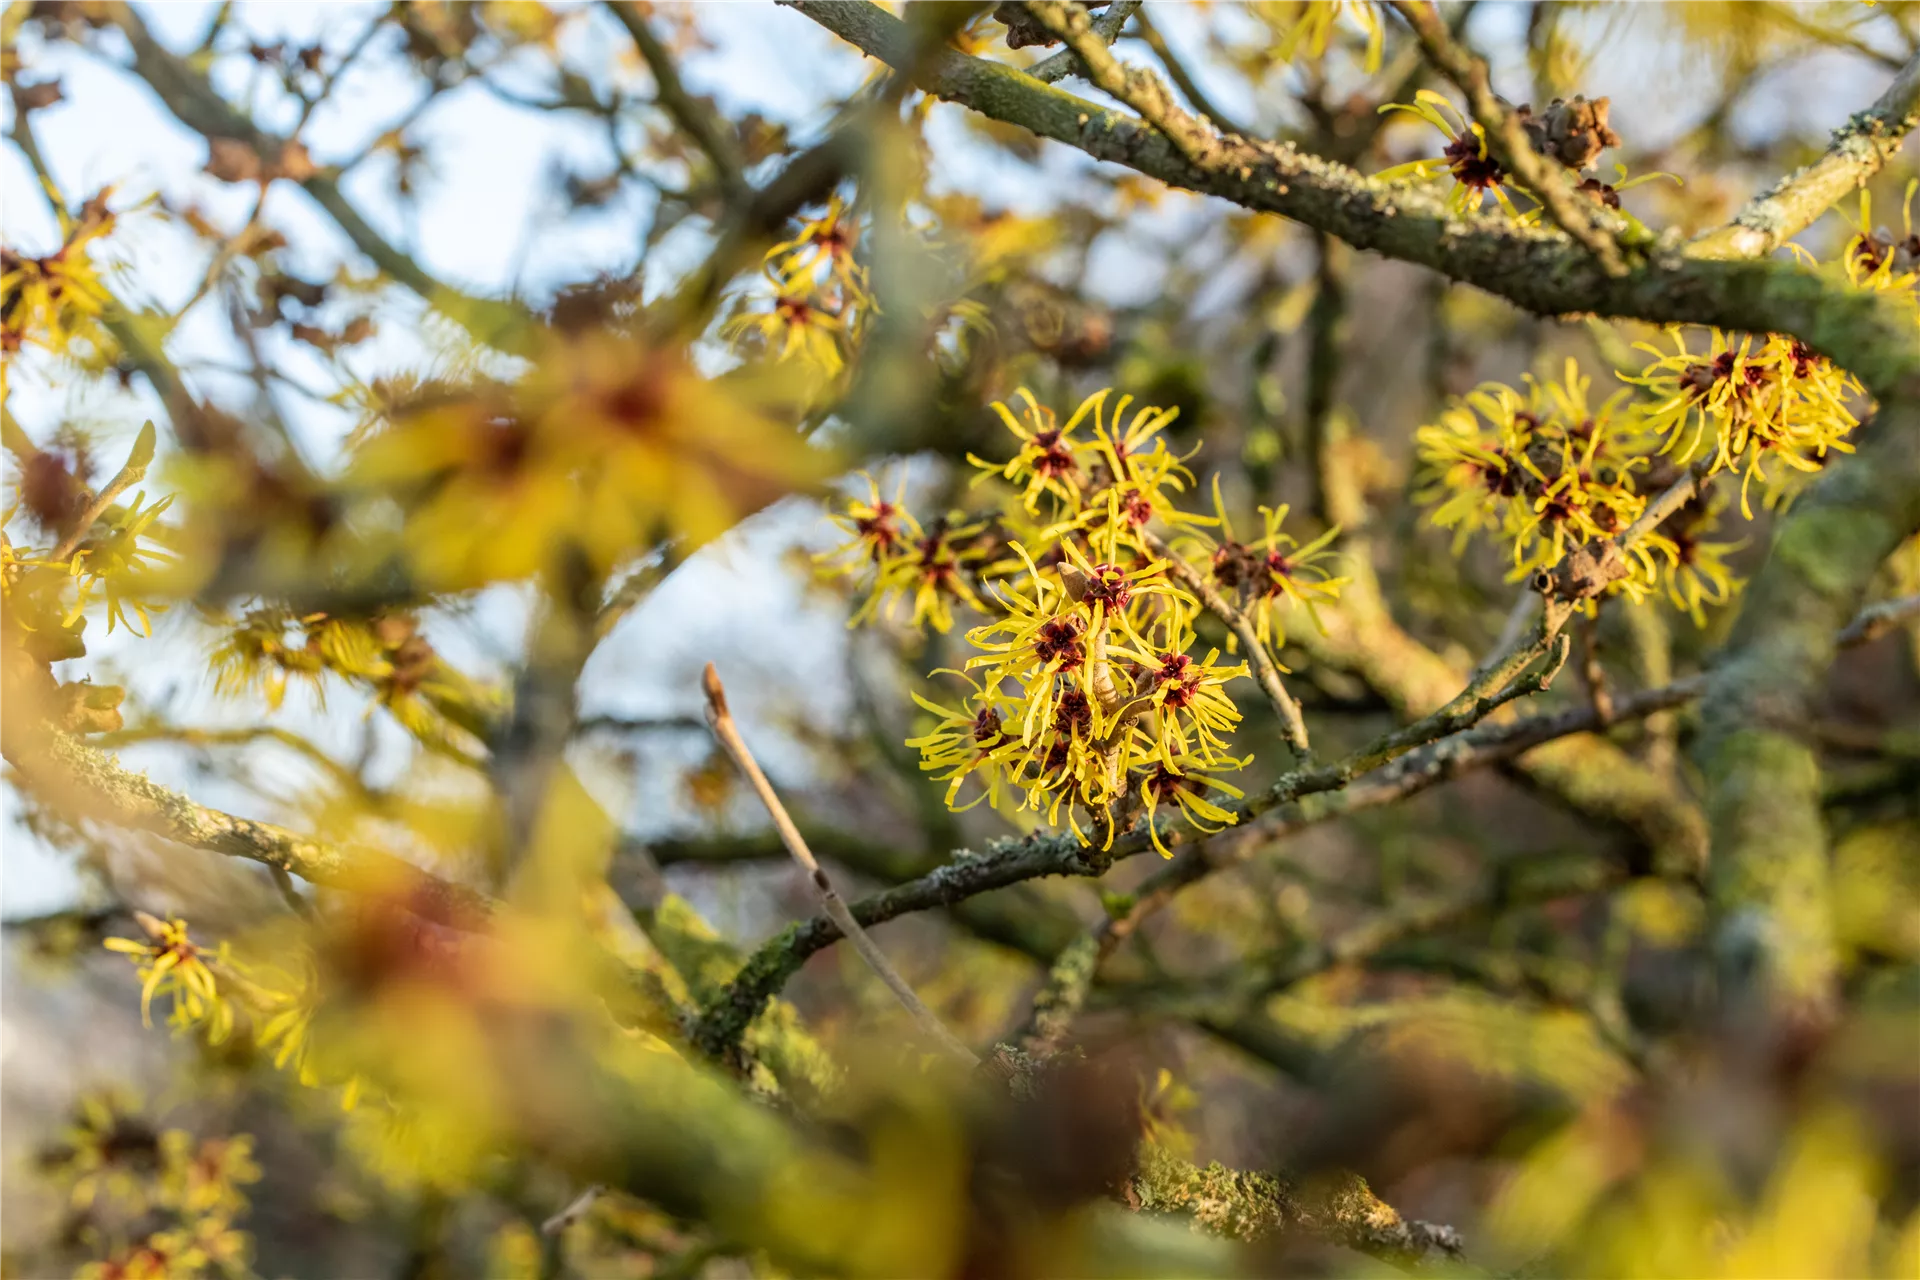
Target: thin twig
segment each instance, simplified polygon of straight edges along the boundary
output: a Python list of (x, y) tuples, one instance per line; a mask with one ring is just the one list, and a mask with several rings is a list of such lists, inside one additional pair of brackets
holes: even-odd
[(556, 1236), (564, 1232), (566, 1228), (583, 1218), (597, 1200), (607, 1191), (601, 1184), (591, 1184), (562, 1209), (542, 1222), (540, 1230), (543, 1235)]
[(1581, 642), (1581, 674), (1588, 693), (1590, 703), (1601, 726), (1611, 725), (1614, 717), (1613, 698), (1601, 657), (1599, 639), (1599, 620), (1596, 614), (1582, 629)]
[(1520, 643), (1528, 625), (1535, 616), (1540, 598), (1538, 593), (1524, 588), (1514, 602), (1488, 655), (1476, 668), (1476, 672), (1489, 669), (1500, 656), (1514, 649)]
[(1842, 648), (1868, 643), (1887, 633), (1908, 619), (1920, 616), (1920, 593), (1882, 601), (1865, 607), (1837, 636), (1837, 645)]
[(1703, 461), (1694, 464), (1686, 473), (1650, 502), (1640, 514), (1615, 541), (1623, 548), (1631, 547), (1689, 502), (1701, 492), (1711, 474), (1710, 464)]
[(1206, 608), (1227, 624), (1241, 642), (1254, 678), (1278, 715), (1285, 741), (1298, 757), (1307, 757), (1311, 751), (1308, 734), (1298, 703), (1287, 693), (1276, 665), (1251, 620), (1220, 593), (1206, 577), (1177, 557), (1165, 543), (1155, 535), (1144, 534), (1146, 545), (1151, 552), (1165, 561), (1170, 575), (1195, 594)]
[[(1081, 59), (1071, 47), (1052, 54), (1026, 69), (1027, 75), (1044, 83), (1053, 83), (1070, 75), (1084, 74)], [(1106, 44), (1111, 45), (1118, 39), (1128, 18), (1141, 8), (1141, 0), (1118, 0), (1106, 13), (1091, 21), (1091, 28)], [(1143, 26), (1146, 20), (1144, 13), (1141, 18)]]
[(732, 717), (722, 684), (712, 663), (704, 668), (702, 683), (707, 702), (707, 719), (716, 737), (748, 779), (767, 810), (789, 853), (807, 874), (824, 912), (924, 1031), (951, 1054), (974, 1066), (979, 1060), (917, 996), (854, 917), (833, 886), (746, 745)]
[(49, 559), (56, 563), (66, 561), (82, 543), (95, 522), (119, 495), (143, 479), (154, 455), (156, 442), (154, 424), (149, 419), (143, 427), (125, 465), (100, 491), (81, 514), (72, 528), (50, 554)]
[(607, 8), (633, 40), (655, 81), (657, 105), (697, 144), (713, 166), (722, 192), (731, 196), (746, 188), (738, 146), (710, 105), (693, 97), (685, 88), (669, 50), (651, 29), (642, 6), (632, 0), (608, 0)]

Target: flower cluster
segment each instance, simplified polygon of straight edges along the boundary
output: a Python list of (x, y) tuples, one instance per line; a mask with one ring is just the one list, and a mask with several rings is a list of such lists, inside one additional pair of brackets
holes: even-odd
[(0, 350), (10, 357), (30, 345), (65, 355), (74, 339), (82, 339), (97, 353), (106, 347), (100, 321), (111, 300), (92, 255), (95, 244), (113, 231), (117, 217), (107, 209), (107, 190), (85, 203), (78, 217), (69, 220), (62, 245), (49, 254), (37, 257), (0, 245)]
[(965, 634), (973, 651), (962, 670), (943, 672), (966, 686), (957, 704), (915, 696), (934, 723), (912, 740), (925, 770), (946, 783), (949, 806), (1014, 805), (1066, 825), (1085, 842), (1106, 844), (1135, 812), (1144, 814), (1156, 846), (1167, 849), (1155, 817), (1164, 805), (1204, 830), (1235, 821), (1221, 801), (1241, 794), (1222, 777), (1246, 765), (1231, 748), (1241, 715), (1226, 687), (1248, 670), (1197, 639), (1202, 604), (1181, 578), (1209, 578), (1225, 596), (1257, 617), (1262, 642), (1280, 637), (1283, 610), (1336, 596), (1340, 582), (1326, 569), (1328, 535), (1302, 546), (1281, 529), (1286, 512), (1262, 509), (1264, 535), (1252, 544), (1234, 540), (1215, 488), (1216, 516), (1195, 515), (1176, 504), (1194, 488), (1194, 477), (1164, 437), (1176, 411), (1092, 394), (1064, 422), (1023, 389), (1019, 406), (994, 405), (1015, 449), (1004, 462), (974, 458), (976, 484), (1003, 494), (1002, 506), (988, 512), (956, 512), (924, 525), (907, 512), (903, 489), (889, 500), (874, 485), (834, 517), (851, 538), (820, 558), (829, 574), (852, 577), (867, 596), (854, 621), (890, 616), (910, 597), (912, 624), (947, 631), (959, 606), (987, 618)]
[[(1849, 452), (1864, 394), (1857, 380), (1796, 340), (1778, 335), (1732, 336), (1711, 330), (1706, 351), (1693, 351), (1685, 334), (1675, 329), (1670, 350), (1638, 343), (1651, 359), (1638, 373), (1619, 376), (1645, 394), (1629, 404), (1626, 389), (1595, 406), (1574, 360), (1558, 382), (1526, 378), (1524, 392), (1493, 382), (1451, 402), (1415, 436), (1424, 479), (1415, 494), (1438, 526), (1454, 530), (1456, 555), (1471, 535), (1485, 532), (1511, 543), (1514, 579), (1553, 568), (1576, 547), (1620, 537), (1644, 510), (1649, 496), (1679, 479), (1689, 467), (1704, 475), (1739, 472), (1741, 514), (1750, 520), (1755, 482), (1769, 508), (1791, 495), (1798, 477), (1819, 470), (1831, 452)], [(1703, 605), (1724, 603), (1737, 585), (1723, 558), (1740, 544), (1713, 540), (1721, 507), (1701, 498), (1624, 545), (1630, 572), (1607, 589), (1638, 601), (1661, 583), (1676, 606), (1704, 624)]]
[(1639, 514), (1646, 500), (1635, 490), (1635, 472), (1646, 466), (1619, 411), (1625, 391), (1596, 406), (1590, 398), (1591, 383), (1570, 360), (1560, 381), (1525, 378), (1525, 392), (1492, 382), (1448, 404), (1435, 421), (1416, 431), (1416, 446), (1426, 479), (1415, 500), (1434, 507), (1433, 522), (1455, 531), (1456, 554), (1472, 533), (1491, 530), (1512, 544), (1515, 578), (1555, 565), (1571, 547), (1621, 533)]
[(73, 1214), (72, 1238), (94, 1256), (76, 1272), (84, 1280), (163, 1280), (167, 1277), (250, 1275), (252, 1240), (234, 1224), (248, 1212), (249, 1200), (242, 1188), (261, 1179), (250, 1135), (200, 1139), (182, 1129), (161, 1129), (147, 1119), (129, 1097), (96, 1091), (82, 1096), (61, 1136), (40, 1153), (40, 1170), (66, 1192)]
[(829, 375), (837, 375), (845, 366), (844, 348), (855, 343), (875, 308), (866, 268), (854, 255), (860, 231), (855, 216), (836, 195), (819, 217), (806, 221), (795, 236), (771, 248), (765, 256), (764, 273), (772, 295), (766, 309), (740, 313), (723, 327), (723, 335), (736, 339), (756, 338), (769, 353), (782, 360), (797, 356)]
[(1659, 451), (1683, 466), (1705, 457), (1713, 471), (1736, 470), (1742, 472), (1741, 513), (1751, 519), (1750, 486), (1759, 479), (1770, 506), (1791, 491), (1790, 474), (1767, 470), (1768, 459), (1777, 459), (1788, 471), (1817, 472), (1830, 451), (1852, 452), (1847, 438), (1860, 421), (1848, 406), (1864, 394), (1857, 380), (1795, 339), (1776, 335), (1730, 337), (1715, 330), (1705, 352), (1693, 353), (1683, 332), (1671, 332), (1671, 353), (1649, 344), (1635, 344), (1654, 358), (1638, 375), (1623, 375), (1624, 380), (1644, 388), (1649, 400), (1637, 413), (1642, 430), (1660, 439)]
[(235, 616), (207, 609), (204, 617), (222, 631), (208, 658), (217, 693), (230, 697), (259, 691), (270, 708), (279, 709), (292, 682), (306, 686), (318, 705), (324, 705), (329, 676), (360, 688), (420, 742), (444, 755), (461, 753), (463, 737), (481, 739), (488, 721), (498, 710), (499, 693), (471, 680), (441, 658), (410, 613), (386, 612), (367, 618), (343, 618), (320, 612), (297, 616), (285, 607), (259, 605)]

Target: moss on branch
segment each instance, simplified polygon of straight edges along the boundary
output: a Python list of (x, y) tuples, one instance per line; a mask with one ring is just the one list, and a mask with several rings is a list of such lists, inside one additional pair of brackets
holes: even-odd
[(1188, 1216), (1197, 1229), (1249, 1243), (1292, 1233), (1336, 1243), (1403, 1265), (1435, 1256), (1457, 1256), (1463, 1246), (1458, 1232), (1451, 1227), (1406, 1219), (1373, 1193), (1363, 1178), (1346, 1172), (1306, 1185), (1272, 1174), (1233, 1170), (1217, 1162), (1202, 1167), (1176, 1157), (1149, 1142), (1141, 1147), (1137, 1168), (1127, 1187), (1130, 1196), (1142, 1211)]

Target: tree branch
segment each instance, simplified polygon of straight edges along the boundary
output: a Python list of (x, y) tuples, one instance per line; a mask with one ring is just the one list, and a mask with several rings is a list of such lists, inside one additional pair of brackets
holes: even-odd
[(670, 52), (653, 31), (640, 4), (633, 0), (607, 0), (607, 9), (628, 33), (655, 80), (657, 103), (683, 132), (694, 141), (712, 164), (723, 197), (742, 192), (746, 185), (739, 151), (725, 124), (708, 104), (695, 99), (685, 88)]
[(1915, 55), (1898, 71), (1889, 87), (1869, 109), (1854, 114), (1834, 132), (1823, 157), (1786, 178), (1748, 203), (1729, 224), (1695, 238), (1684, 250), (1688, 256), (1705, 259), (1756, 257), (1768, 254), (1808, 227), (1838, 201), (1880, 171), (1901, 146), (1907, 134), (1920, 124), (1920, 55)]
[(917, 996), (862, 927), (835, 890), (743, 740), (730, 713), (724, 689), (711, 662), (704, 669), (702, 682), (707, 704), (708, 721), (716, 737), (748, 779), (767, 810), (789, 853), (807, 874), (827, 918), (853, 945), (858, 953), (927, 1035), (951, 1054), (971, 1066), (980, 1061)]
[(471, 931), (488, 925), (496, 904), (475, 890), (441, 878), (380, 850), (332, 845), (282, 828), (209, 808), (124, 767), (114, 756), (57, 731), (29, 735), (16, 732), (7, 735), (5, 759), (37, 790), (55, 804), (81, 816), (149, 832), (192, 847), (266, 864), (317, 885), (385, 896), (423, 918)]
[[(1067, 48), (1042, 59), (1026, 69), (1026, 74), (1043, 83), (1053, 83), (1070, 75), (1084, 74), (1084, 65), (1075, 49)], [(1090, 28), (1107, 46), (1115, 43), (1120, 36), (1127, 20), (1142, 8), (1141, 0), (1117, 0), (1106, 12), (1091, 21)], [(1140, 24), (1143, 30), (1148, 19), (1141, 13)]]

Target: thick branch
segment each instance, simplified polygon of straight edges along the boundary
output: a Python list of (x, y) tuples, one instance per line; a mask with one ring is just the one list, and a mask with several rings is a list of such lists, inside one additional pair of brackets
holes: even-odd
[(1329, 1186), (1308, 1189), (1280, 1176), (1231, 1170), (1216, 1162), (1201, 1168), (1150, 1143), (1142, 1145), (1140, 1164), (1129, 1184), (1130, 1195), (1146, 1211), (1189, 1214), (1197, 1225), (1213, 1233), (1249, 1242), (1277, 1235), (1299, 1233), (1334, 1242), (1404, 1266), (1434, 1255), (1457, 1256), (1463, 1246), (1458, 1232), (1452, 1227), (1407, 1219), (1376, 1197), (1363, 1179), (1353, 1174), (1335, 1174)]
[[(1226, 861), (1298, 830), (1348, 813), (1392, 803), (1464, 772), (1513, 757), (1553, 739), (1590, 730), (1598, 723), (1590, 706), (1567, 712), (1477, 727), (1425, 745), (1348, 784), (1351, 773), (1336, 765), (1289, 773), (1241, 806), (1242, 824), (1202, 842), (1193, 856)], [(1115, 860), (1140, 854), (1153, 847), (1146, 827), (1138, 825), (1115, 838), (1111, 853), (1096, 858), (1070, 834), (1038, 835), (993, 846), (983, 855), (964, 850), (927, 874), (851, 905), (851, 915), (860, 925), (869, 927), (905, 914), (951, 905), (983, 893), (1048, 876), (1099, 876)], [(703, 1010), (692, 1038), (709, 1055), (722, 1056), (763, 1005), (810, 956), (841, 938), (842, 932), (832, 919), (821, 916), (789, 927), (754, 953), (731, 986)], [(1687, 684), (1622, 700), (1615, 710), (1616, 723), (1684, 702), (1698, 693), (1697, 685)], [(1162, 843), (1177, 847), (1191, 838), (1178, 828), (1162, 832)]]

